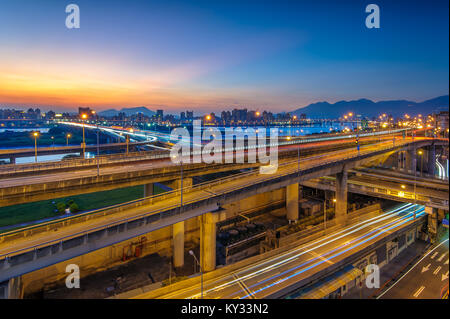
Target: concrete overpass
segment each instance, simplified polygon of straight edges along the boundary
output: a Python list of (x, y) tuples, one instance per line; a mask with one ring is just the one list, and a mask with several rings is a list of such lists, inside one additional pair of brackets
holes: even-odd
[[(406, 180), (399, 181), (381, 176), (377, 178), (370, 176), (360, 175), (362, 176), (351, 176), (348, 180), (348, 191), (354, 193), (375, 197), (387, 199), (401, 202), (416, 203), (429, 207), (446, 210), (448, 211), (449, 207), (448, 201), (449, 197), (448, 184), (446, 188), (439, 183), (434, 185), (430, 182), (417, 182), (414, 194), (414, 181)], [(329, 176), (307, 181), (300, 183), (304, 186), (331, 191), (336, 191), (336, 180), (333, 176)]]
[[(0, 207), (29, 202), (114, 189), (139, 185), (151, 185), (156, 182), (174, 181), (180, 179), (180, 166), (172, 162), (167, 151), (154, 151), (129, 154), (128, 156), (124, 154), (100, 157), (97, 164), (97, 159), (76, 160), (75, 162), (63, 161), (59, 162), (34, 165), (16, 165), (3, 170), (0, 166)], [(298, 144), (294, 141), (284, 141), (279, 148), (279, 160), (282, 161), (298, 157), (299, 149), (302, 156), (351, 147), (355, 148), (353, 138), (337, 138), (311, 138)], [(208, 164), (183, 164), (183, 176), (190, 177), (228, 171), (232, 171), (256, 167), (261, 165), (260, 163)], [(369, 136), (360, 138), (360, 145), (368, 145), (384, 139), (390, 141), (392, 137)], [(144, 195), (151, 195), (151, 189), (148, 190)]]
[(352, 168), (371, 163), (387, 153), (394, 153), (403, 148), (430, 143), (426, 140), (418, 140), (414, 141), (404, 140), (393, 146), (391, 141), (363, 147), (360, 152), (352, 148), (304, 158), (299, 162), (295, 160), (281, 164), (275, 175), (261, 175), (257, 172), (249, 172), (203, 184), (185, 187), (182, 206), (180, 202), (180, 189), (161, 196), (155, 196), (125, 204), (86, 213), (2, 234), (0, 238), (0, 282), (101, 248), (170, 225), (174, 226), (175, 252), (184, 250), (184, 221), (197, 216), (202, 216), (202, 235), (200, 239), (202, 266), (205, 271), (213, 270), (215, 266), (215, 225), (217, 218), (216, 209), (226, 204), (238, 201), (250, 196), (286, 187), (286, 204), (289, 220), (298, 220), (298, 188), (298, 183), (323, 176), (336, 174), (339, 180), (336, 193), (336, 224), (345, 224), (347, 215), (347, 171)]
[[(83, 147), (76, 145), (71, 145), (69, 146), (47, 147), (38, 147), (37, 152), (37, 156), (60, 154), (83, 153)], [(10, 159), (11, 164), (15, 164), (15, 159), (22, 157), (35, 157), (35, 148), (25, 148), (23, 149), (16, 149), (0, 150), (0, 159)], [(127, 143), (111, 143), (107, 144), (99, 144), (98, 148), (100, 151), (109, 150), (126, 150), (127, 146)], [(133, 150), (138, 146), (143, 146), (148, 145), (155, 142), (144, 141), (139, 142), (132, 142), (128, 143), (128, 149)], [(85, 150), (88, 152), (97, 152), (97, 145), (86, 145)], [(14, 168), (8, 165), (0, 165), (1, 172), (10, 171), (14, 171)], [(45, 163), (40, 165), (41, 167), (45, 167)], [(24, 165), (24, 167), (31, 166), (33, 165)], [(38, 165), (34, 165), (34, 167), (38, 167)]]

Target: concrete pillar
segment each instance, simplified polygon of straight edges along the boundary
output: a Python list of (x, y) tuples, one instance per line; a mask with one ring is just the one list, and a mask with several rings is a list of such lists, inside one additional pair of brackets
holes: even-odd
[(406, 155), (405, 168), (406, 171), (412, 174), (414, 174), (414, 172), (417, 168), (417, 160), (416, 153), (414, 149), (410, 149), (412, 150), (408, 150), (405, 154)]
[(144, 187), (144, 197), (152, 196), (154, 192), (154, 184), (152, 183), (148, 183), (150, 184), (145, 184)]
[(16, 158), (14, 157), (10, 157), (9, 162), (10, 160), (10, 164), (16, 164)]
[(9, 279), (8, 281), (0, 283), (0, 299), (22, 299), (23, 297), (24, 292), (23, 287), (22, 278), (23, 277), (20, 276)]
[(437, 235), (438, 209), (430, 207), (425, 207), (425, 211), (428, 215), (428, 233), (432, 242), (434, 242), (436, 238)]
[[(176, 179), (178, 180), (174, 180), (167, 183), (166, 185), (174, 190), (181, 188), (181, 179)], [(193, 185), (193, 179), (190, 177), (186, 177), (188, 178), (183, 178), (183, 188), (185, 188)]]
[(177, 223), (172, 226), (173, 234), (173, 264), (175, 268), (183, 267), (184, 263), (184, 245), (185, 239), (184, 241), (185, 229), (185, 222), (183, 221), (178, 223)]
[(406, 166), (405, 164), (406, 160), (406, 156), (405, 151), (399, 151), (397, 154), (397, 161), (398, 159), (397, 168), (400, 170), (404, 170)]
[(218, 213), (209, 212), (200, 216), (201, 221), (200, 242), (200, 261), (202, 268), (204, 272), (208, 272), (214, 270), (216, 266), (216, 224), (219, 217)]
[(348, 174), (346, 168), (340, 173), (336, 174), (336, 203), (335, 208), (336, 224), (345, 224), (347, 217), (347, 197), (348, 193), (347, 188), (347, 184)]
[(290, 221), (294, 221), (298, 220), (299, 216), (299, 186), (297, 182), (296, 184), (292, 184), (287, 186), (286, 189), (286, 199), (287, 219)]
[(427, 171), (429, 175), (435, 175), (435, 171), (436, 163), (435, 165), (436, 157), (435, 145), (434, 144), (430, 146), (429, 145), (428, 156), (428, 164)]

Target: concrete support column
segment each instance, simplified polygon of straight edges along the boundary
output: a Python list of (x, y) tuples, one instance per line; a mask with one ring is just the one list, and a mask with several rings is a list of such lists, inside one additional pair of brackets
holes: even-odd
[(436, 153), (435, 146), (434, 144), (430, 146), (428, 152), (428, 164), (427, 171), (429, 175), (433, 175), (435, 174), (435, 170), (436, 164), (435, 165), (436, 157)]
[(437, 234), (438, 214), (438, 209), (430, 207), (425, 207), (425, 211), (428, 215), (428, 233), (432, 242), (434, 242), (436, 238)]
[(152, 196), (154, 193), (154, 184), (152, 183), (148, 183), (150, 184), (145, 184), (144, 187), (144, 197)]
[(417, 162), (416, 153), (414, 149), (410, 149), (412, 150), (407, 150), (405, 153), (405, 171), (409, 173), (414, 174), (414, 172), (417, 168)]
[(299, 186), (297, 182), (296, 184), (292, 184), (287, 186), (286, 189), (286, 199), (287, 219), (290, 221), (294, 221), (298, 220), (299, 216)]
[(175, 268), (183, 267), (184, 263), (184, 242), (185, 242), (184, 238), (185, 234), (185, 222), (183, 221), (178, 223), (177, 223), (172, 226), (173, 234), (173, 264)]
[(347, 188), (347, 184), (348, 174), (346, 168), (340, 173), (336, 174), (336, 196), (335, 215), (337, 224), (345, 224), (347, 217), (347, 197), (348, 193)]
[(23, 287), (22, 278), (23, 277), (19, 276), (10, 279), (4, 283), (0, 283), (0, 299), (22, 299), (23, 297), (24, 292)]
[(9, 159), (10, 163), (11, 164), (16, 164), (16, 158), (15, 157), (12, 157)]
[(201, 221), (200, 242), (200, 261), (202, 268), (204, 272), (208, 272), (214, 270), (216, 266), (216, 224), (219, 218), (218, 213), (209, 212), (200, 216)]
[[(178, 180), (174, 180), (168, 183), (166, 185), (174, 190), (181, 188), (181, 179), (176, 179)], [(187, 178), (183, 178), (183, 188), (185, 188), (193, 185), (193, 179), (190, 177), (185, 177)]]
[(398, 157), (397, 158), (398, 161), (397, 166), (399, 170), (404, 170), (406, 166), (405, 164), (406, 160), (406, 156), (405, 151), (399, 151), (397, 154)]

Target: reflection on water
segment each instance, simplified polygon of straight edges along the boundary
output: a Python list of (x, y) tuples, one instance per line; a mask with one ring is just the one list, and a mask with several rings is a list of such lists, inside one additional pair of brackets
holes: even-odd
[[(64, 154), (46, 155), (38, 156), (37, 158), (38, 162), (59, 161), (60, 161), (66, 156), (80, 156), (80, 153), (71, 153), (69, 154)], [(36, 157), (33, 156), (29, 157), (21, 157), (16, 159), (16, 164), (22, 164), (33, 163), (35, 162), (35, 158)], [(86, 153), (86, 158), (95, 158), (95, 153), (87, 152)]]
[(50, 128), (1, 128), (0, 131), (0, 133), (2, 133), (6, 131), (19, 132), (27, 132), (38, 131), (41, 133), (48, 133), (49, 129)]

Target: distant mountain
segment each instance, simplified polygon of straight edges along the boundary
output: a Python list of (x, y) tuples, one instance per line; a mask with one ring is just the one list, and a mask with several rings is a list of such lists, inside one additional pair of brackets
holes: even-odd
[(311, 104), (305, 107), (300, 108), (290, 113), (298, 116), (303, 113), (306, 114), (308, 118), (338, 118), (349, 112), (353, 112), (355, 114), (360, 114), (369, 118), (376, 117), (383, 113), (392, 115), (395, 117), (403, 116), (404, 114), (415, 115), (422, 113), (424, 114), (428, 114), (441, 111), (448, 110), (449, 106), (449, 95), (445, 95), (418, 103), (405, 100), (382, 101), (376, 102), (366, 99), (362, 99), (350, 101), (340, 101), (333, 104), (326, 102), (319, 102)]
[(100, 111), (99, 114), (100, 116), (111, 117), (117, 115), (122, 112), (129, 116), (139, 113), (141, 113), (145, 115), (150, 117), (157, 113), (153, 111), (144, 106), (139, 106), (141, 107), (122, 108), (121, 110), (111, 109)]

